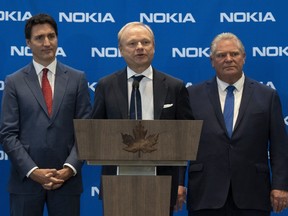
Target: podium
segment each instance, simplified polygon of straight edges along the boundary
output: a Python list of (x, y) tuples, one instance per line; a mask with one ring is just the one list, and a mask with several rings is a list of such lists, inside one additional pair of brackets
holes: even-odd
[(157, 166), (186, 166), (188, 161), (197, 159), (196, 158), (203, 121), (199, 120), (123, 120), (75, 119), (74, 124), (78, 156), (79, 160), (86, 160), (89, 165), (117, 165), (117, 175), (113, 176), (102, 176), (103, 202), (103, 211), (105, 216), (168, 216), (170, 209), (171, 176), (157, 176), (156, 170)]

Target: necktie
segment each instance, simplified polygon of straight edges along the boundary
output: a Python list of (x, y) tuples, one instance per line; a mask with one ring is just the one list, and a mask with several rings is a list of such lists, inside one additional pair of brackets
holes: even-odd
[(134, 82), (133, 80), (132, 88), (130, 104), (130, 119), (142, 119), (142, 112), (141, 97), (139, 89), (139, 84), (142, 79), (145, 76), (141, 75), (139, 76), (133, 76)]
[(52, 110), (52, 91), (49, 81), (47, 77), (48, 70), (49, 69), (45, 68), (41, 71), (43, 71), (42, 80), (42, 92), (44, 97), (48, 112), (49, 116), (51, 116)]
[(235, 88), (234, 86), (229, 86), (225, 89), (227, 89), (227, 93), (225, 101), (224, 110), (224, 112), (223, 113), (226, 126), (227, 131), (230, 138), (231, 138), (233, 129), (233, 125), (234, 107), (234, 94), (233, 92)]

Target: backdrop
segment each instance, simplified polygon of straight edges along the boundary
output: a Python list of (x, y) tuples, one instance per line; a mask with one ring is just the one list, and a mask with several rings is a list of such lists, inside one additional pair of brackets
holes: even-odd
[[(282, 100), (284, 120), (288, 125), (287, 108), (288, 95), (287, 91), (288, 45), (288, 37), (287, 33), (288, 15), (287, 11), (288, 1), (284, 0), (247, 0), (243, 1), (229, 0), (137, 0), (72, 0), (68, 1), (58, 0), (29, 0), (23, 1), (9, 0), (0, 2), (0, 99), (3, 91), (5, 77), (31, 61), (31, 52), (25, 43), (24, 30), (25, 20), (35, 14), (45, 12), (53, 16), (59, 25), (59, 48), (57, 54), (57, 59), (86, 73), (91, 94), (91, 101), (93, 101), (93, 92), (98, 79), (125, 66), (117, 48), (117, 33), (124, 24), (131, 21), (140, 21), (146, 23), (154, 30), (156, 41), (156, 51), (153, 66), (160, 70), (184, 80), (189, 85), (211, 78), (214, 74), (209, 58), (209, 46), (214, 36), (222, 32), (234, 32), (243, 42), (247, 53), (247, 57), (244, 71), (246, 75), (263, 83), (278, 91)], [(102, 203), (98, 200), (99, 172), (99, 167), (85, 165), (83, 169), (84, 191), (82, 196), (81, 215), (86, 216), (102, 214)], [(9, 160), (0, 147), (0, 215), (9, 215), (9, 199), (7, 191), (7, 184), (9, 172)], [(186, 210), (175, 215), (187, 215)], [(288, 215), (287, 211), (280, 214), (281, 216)]]

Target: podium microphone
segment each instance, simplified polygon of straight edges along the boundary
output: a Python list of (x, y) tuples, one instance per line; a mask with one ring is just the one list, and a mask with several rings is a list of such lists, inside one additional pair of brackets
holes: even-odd
[(134, 101), (135, 115), (135, 119), (138, 120), (138, 116), (137, 103), (137, 98), (136, 93), (137, 95), (137, 91), (139, 88), (139, 81), (138, 81), (134, 79), (133, 84), (132, 82), (132, 86), (134, 94)]

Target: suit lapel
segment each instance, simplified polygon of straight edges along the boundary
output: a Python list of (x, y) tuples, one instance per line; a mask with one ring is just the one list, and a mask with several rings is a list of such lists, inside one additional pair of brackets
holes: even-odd
[(165, 99), (167, 94), (167, 90), (166, 79), (161, 73), (159, 73), (153, 69), (153, 88), (154, 106), (154, 119), (160, 119), (161, 113), (163, 109), (163, 107), (165, 103)]
[(242, 96), (241, 102), (237, 119), (234, 129), (234, 133), (236, 131), (241, 121), (242, 120), (249, 103), (250, 100), (254, 90), (254, 82), (251, 80), (247, 78), (245, 78), (244, 86)]
[(57, 62), (56, 71), (55, 81), (54, 92), (53, 103), (51, 120), (53, 120), (55, 117), (60, 108), (60, 106), (66, 91), (69, 78), (69, 75), (67, 69), (61, 63)]
[[(127, 69), (125, 69), (115, 74), (116, 78), (117, 79), (113, 79), (113, 88), (115, 96), (115, 99), (114, 99), (120, 109), (121, 114), (123, 119), (127, 119), (128, 117), (128, 93), (127, 74)], [(115, 89), (114, 87), (115, 85)]]
[(213, 81), (207, 82), (207, 87), (209, 99), (214, 109), (215, 114), (222, 128), (226, 131), (226, 127), (222, 111), (219, 97), (218, 88), (217, 84), (216, 77), (212, 80)]
[(42, 108), (44, 112), (48, 115), (48, 111), (46, 105), (43, 95), (42, 90), (40, 86), (38, 77), (34, 68), (33, 63), (32, 63), (28, 65), (24, 72), (26, 74), (25, 81), (31, 90), (32, 93), (35, 97), (37, 101)]

